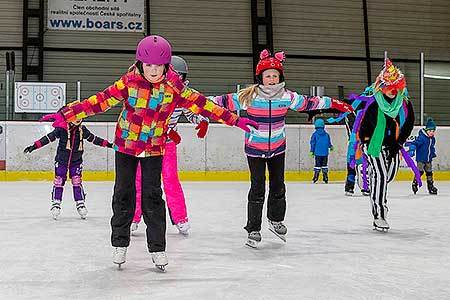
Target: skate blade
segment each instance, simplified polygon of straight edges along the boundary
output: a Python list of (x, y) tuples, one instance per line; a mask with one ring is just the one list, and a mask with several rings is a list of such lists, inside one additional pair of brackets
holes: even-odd
[(269, 227), (269, 230), (273, 233), (284, 242), (286, 243), (286, 237), (285, 235), (281, 235), (276, 232), (276, 231)]
[(385, 228), (374, 226), (373, 230), (380, 232), (388, 232), (389, 228)]
[(124, 262), (122, 263), (112, 262), (117, 265), (118, 269), (121, 269), (122, 264), (124, 264)]
[(163, 273), (167, 272), (166, 271), (166, 266), (168, 265), (155, 265), (155, 266), (157, 269), (158, 270)]
[(350, 196), (351, 198), (354, 194), (349, 192), (345, 192), (345, 196)]
[(250, 239), (248, 239), (245, 244), (247, 246), (253, 249), (257, 249), (260, 242), (255, 241)]

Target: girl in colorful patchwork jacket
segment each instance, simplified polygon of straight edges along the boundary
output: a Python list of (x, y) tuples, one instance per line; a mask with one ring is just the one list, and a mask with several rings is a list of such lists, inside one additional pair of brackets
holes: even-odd
[(170, 117), (177, 106), (186, 108), (193, 112), (232, 126), (237, 126), (246, 131), (250, 131), (249, 126), (256, 126), (255, 122), (238, 116), (208, 100), (205, 96), (185, 86), (171, 66), (171, 47), (168, 41), (159, 36), (154, 35), (143, 38), (138, 44), (136, 54), (136, 63), (132, 65), (127, 73), (111, 86), (83, 101), (76, 101), (68, 105), (59, 113), (48, 115), (40, 120), (54, 120), (53, 127), (66, 127), (66, 122), (105, 112), (112, 106), (122, 103), (122, 109), (117, 122), (114, 146), (115, 152), (115, 183), (112, 203), (113, 215), (111, 219), (113, 255), (113, 262), (121, 266), (126, 260), (126, 253), (130, 240), (130, 228), (135, 211), (136, 199), (135, 180), (138, 162), (141, 164), (142, 176), (142, 212), (146, 224), (147, 246), (156, 267), (164, 271), (168, 261), (165, 251), (166, 246), (165, 231), (166, 233), (165, 204), (162, 198), (161, 180), (162, 160), (167, 139), (168, 126)]
[(81, 125), (81, 120), (76, 120), (69, 123), (68, 130), (60, 128), (56, 128), (51, 132), (24, 149), (24, 153), (29, 153), (46, 145), (58, 139), (59, 141), (55, 158), (55, 177), (53, 186), (51, 212), (52, 216), (56, 221), (60, 214), (64, 185), (67, 179), (67, 171), (71, 180), (73, 188), (73, 196), (76, 203), (76, 208), (81, 218), (86, 219), (87, 211), (85, 204), (85, 195), (82, 184), (82, 167), (84, 148), (83, 140), (85, 139), (90, 142), (98, 146), (112, 148), (112, 144), (106, 140), (96, 136), (89, 131), (84, 125)]
[(375, 229), (386, 230), (390, 228), (386, 220), (388, 211), (386, 194), (388, 183), (394, 179), (399, 166), (400, 152), (407, 163), (416, 172), (414, 163), (402, 147), (414, 127), (414, 115), (412, 103), (408, 98), (405, 78), (401, 71), (392, 64), (389, 59), (386, 59), (384, 68), (378, 76), (374, 84), (370, 87), (373, 91), (364, 96), (350, 95), (349, 100), (358, 100), (367, 102), (364, 109), (357, 117), (353, 129), (357, 141), (355, 146), (360, 147), (367, 158), (370, 169), (370, 197), (372, 201), (373, 224)]
[[(197, 124), (196, 130), (198, 128), (197, 136), (202, 139), (206, 135), (209, 123), (208, 119), (200, 115), (197, 115), (185, 108), (177, 107), (170, 118), (169, 123), (168, 139), (166, 143), (165, 152), (162, 163), (162, 176), (164, 191), (171, 221), (177, 228), (182, 235), (187, 235), (190, 228), (190, 224), (187, 215), (186, 203), (183, 190), (178, 176), (177, 157), (177, 144), (180, 144), (181, 138), (177, 132), (177, 126), (179, 118), (184, 115), (190, 123)], [(141, 169), (139, 164), (137, 171), (136, 178), (136, 209), (131, 229), (133, 231), (137, 230), (142, 215), (141, 204), (141, 190), (142, 186), (141, 179)], [(187, 79), (188, 70), (188, 66), (185, 60), (178, 56), (172, 56), (171, 64), (180, 75), (180, 79), (187, 85), (189, 83)]]
[(231, 110), (247, 110), (249, 118), (258, 124), (259, 128), (245, 134), (245, 151), (251, 175), (251, 186), (248, 195), (248, 208), (247, 223), (245, 228), (248, 233), (247, 246), (256, 248), (261, 240), (262, 211), (265, 198), (265, 172), (267, 164), (269, 174), (269, 190), (267, 212), (267, 216), (270, 230), (285, 242), (287, 229), (283, 223), (286, 211), (285, 187), (284, 180), (286, 142), (285, 125), (285, 117), (289, 109), (296, 111), (310, 111), (322, 109), (335, 109), (339, 111), (351, 111), (351, 106), (330, 97), (311, 97), (293, 92), (285, 88), (283, 70), (284, 52), (276, 52), (273, 57), (267, 49), (260, 53), (260, 60), (257, 65), (255, 74), (258, 83), (238, 92), (215, 97), (214, 101)]

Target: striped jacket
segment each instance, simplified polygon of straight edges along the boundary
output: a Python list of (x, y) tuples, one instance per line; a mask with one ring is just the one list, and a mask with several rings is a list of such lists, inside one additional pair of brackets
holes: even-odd
[(247, 110), (248, 118), (257, 122), (259, 126), (258, 130), (254, 129), (249, 133), (245, 133), (245, 152), (247, 156), (269, 158), (285, 152), (286, 146), (285, 118), (289, 108), (295, 111), (308, 111), (331, 108), (331, 104), (332, 98), (328, 97), (306, 96), (286, 89), (280, 98), (270, 99), (263, 98), (257, 95), (253, 100), (250, 107), (243, 107), (239, 102), (237, 93), (233, 93), (215, 97), (212, 99), (218, 104), (232, 111)]
[[(200, 115), (197, 115), (188, 110), (189, 109), (177, 107), (172, 114), (170, 118), (168, 126), (170, 132), (170, 130), (172, 130), (177, 131), (177, 127), (178, 121), (182, 114), (183, 115), (184, 115), (188, 121), (194, 124), (198, 124), (202, 121), (204, 121), (209, 122), (208, 118), (206, 118)], [(167, 141), (168, 142), (172, 142), (172, 141), (169, 137)]]
[(164, 154), (164, 148), (167, 138), (169, 119), (177, 106), (186, 108), (193, 112), (226, 124), (232, 126), (236, 124), (238, 116), (208, 100), (205, 96), (183, 85), (177, 74), (171, 70), (168, 71), (167, 76), (161, 83), (151, 84), (141, 75), (136, 67), (132, 66), (129, 71), (111, 86), (83, 101), (76, 101), (71, 103), (61, 111), (68, 122), (107, 111), (111, 107), (122, 101), (122, 110), (118, 118), (115, 134), (114, 150), (137, 157), (145, 150), (145, 156), (156, 156)]

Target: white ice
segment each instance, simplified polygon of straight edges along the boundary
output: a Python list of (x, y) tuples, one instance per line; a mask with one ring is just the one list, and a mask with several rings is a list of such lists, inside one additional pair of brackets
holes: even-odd
[(110, 244), (110, 229), (112, 182), (86, 182), (88, 217), (82, 221), (76, 212), (69, 183), (66, 187), (60, 220), (54, 221), (49, 215), (51, 182), (0, 182), (0, 299), (234, 299), (450, 299), (450, 182), (435, 182), (440, 191), (438, 196), (429, 196), (424, 186), (417, 195), (413, 195), (408, 182), (395, 182), (389, 186), (389, 222), (392, 228), (387, 234), (373, 231), (369, 200), (366, 196), (349, 197), (343, 196), (343, 184), (316, 184), (287, 182), (287, 243), (285, 244), (268, 230), (264, 219), (262, 234), (263, 238), (260, 249), (254, 250), (244, 246), (248, 182), (183, 182), (192, 228), (188, 237), (178, 234), (176, 228), (168, 223), (167, 238), (168, 267), (166, 273), (156, 272), (146, 248), (144, 224), (140, 224), (137, 235), (132, 237), (126, 262), (120, 271), (112, 262), (112, 250)]

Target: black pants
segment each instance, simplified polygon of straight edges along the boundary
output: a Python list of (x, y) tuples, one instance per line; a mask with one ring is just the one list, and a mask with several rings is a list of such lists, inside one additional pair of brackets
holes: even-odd
[(114, 193), (112, 203), (113, 215), (111, 219), (111, 226), (112, 230), (111, 239), (112, 246), (117, 247), (128, 247), (130, 242), (130, 228), (135, 211), (136, 201), (136, 194), (135, 181), (138, 162), (141, 164), (142, 176), (142, 200), (141, 200), (143, 219), (147, 227), (146, 231), (148, 250), (151, 252), (165, 251), (166, 242), (165, 237), (166, 228), (165, 203), (162, 197), (161, 180), (162, 156), (156, 156), (141, 158), (132, 156), (118, 152), (115, 152), (115, 180)]
[(278, 222), (284, 220), (286, 209), (285, 186), (284, 181), (285, 159), (285, 153), (269, 158), (261, 158), (247, 157), (251, 176), (251, 187), (248, 196), (248, 214), (247, 225), (244, 227), (248, 232), (261, 230), (263, 204), (265, 199), (265, 178), (266, 163), (269, 171), (269, 190), (267, 210), (267, 216), (269, 220)]

